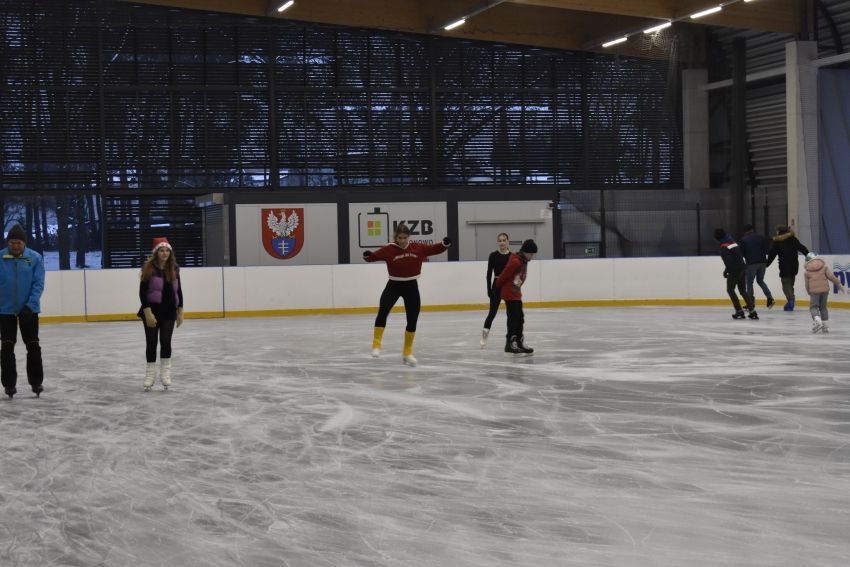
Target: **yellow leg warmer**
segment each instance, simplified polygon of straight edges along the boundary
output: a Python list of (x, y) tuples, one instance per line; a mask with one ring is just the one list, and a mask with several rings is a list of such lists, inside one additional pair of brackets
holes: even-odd
[(373, 349), (376, 348), (380, 349), (382, 342), (382, 337), (384, 333), (385, 327), (374, 327), (374, 331), (372, 347)]
[(404, 341), (403, 356), (409, 356), (413, 354), (413, 345), (415, 334), (415, 332), (411, 332), (405, 331)]

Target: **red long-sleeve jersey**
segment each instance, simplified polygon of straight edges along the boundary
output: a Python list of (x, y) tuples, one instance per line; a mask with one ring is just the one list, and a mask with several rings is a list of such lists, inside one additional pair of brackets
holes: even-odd
[(419, 278), (423, 261), (429, 256), (440, 254), (448, 248), (440, 242), (432, 245), (410, 242), (404, 249), (393, 242), (376, 250), (369, 256), (364, 258), (366, 262), (384, 261), (386, 262), (390, 280), (405, 281)]
[(493, 285), (499, 289), (500, 297), (505, 301), (522, 299), (521, 287), (526, 279), (528, 259), (521, 253), (511, 254), (507, 264)]

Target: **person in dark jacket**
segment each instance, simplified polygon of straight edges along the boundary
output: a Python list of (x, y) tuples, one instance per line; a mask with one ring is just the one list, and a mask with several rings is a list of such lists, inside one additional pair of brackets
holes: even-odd
[(720, 254), (725, 266), (723, 275), (727, 282), (726, 289), (736, 312), (731, 316), (735, 319), (744, 319), (745, 315), (735, 291), (736, 286), (743, 299), (749, 312), (749, 319), (758, 319), (754, 304), (753, 297), (747, 294), (745, 287), (745, 279), (746, 265), (740, 247), (721, 227), (714, 230), (714, 239), (720, 243)]
[(740, 244), (746, 265), (746, 290), (749, 295), (754, 298), (754, 289), (753, 282), (756, 281), (766, 296), (766, 305), (768, 309), (772, 308), (775, 302), (770, 290), (764, 280), (768, 250), (768, 242), (766, 238), (755, 232), (752, 224), (747, 224), (743, 226), (744, 234), (740, 240)]
[(501, 298), (499, 294), (494, 292), (492, 283), (500, 274), (506, 265), (511, 255), (509, 248), (509, 236), (505, 233), (499, 233), (497, 236), (497, 244), (498, 248), (489, 255), (486, 278), (487, 293), (490, 303), (490, 307), (483, 326), (480, 343), (481, 349), (486, 346), (491, 326), (498, 309), (501, 302)]
[(143, 321), (146, 340), (146, 372), (143, 385), (145, 391), (150, 391), (156, 379), (157, 342), (160, 346), (160, 380), (165, 390), (171, 385), (171, 360), (172, 350), (171, 341), (175, 326), (179, 328), (183, 321), (183, 292), (177, 263), (172, 248), (166, 237), (158, 237), (153, 240), (152, 254), (143, 267), (140, 279), (139, 294), (141, 306), (137, 314)]
[(807, 255), (809, 251), (796, 237), (794, 231), (787, 226), (781, 225), (776, 227), (776, 234), (773, 238), (773, 243), (768, 255), (767, 268), (778, 256), (779, 272), (786, 303), (782, 310), (793, 311), (795, 304), (794, 282), (799, 270), (798, 254)]
[(533, 258), (538, 250), (536, 243), (531, 238), (523, 242), (519, 252), (511, 255), (505, 267), (493, 285), (494, 289), (506, 303), (507, 329), (505, 352), (516, 354), (532, 354), (535, 350), (525, 345), (524, 332), (524, 317), (521, 288), (527, 276), (527, 265)]
[(44, 289), (45, 271), (42, 255), (26, 247), (26, 234), (20, 225), (16, 224), (9, 230), (7, 237), (7, 247), (0, 251), (0, 325), (0, 378), (6, 394), (11, 400), (16, 393), (17, 375), (16, 361), (14, 350), (17, 339), (17, 330), (20, 326), (21, 336), (27, 351), (26, 370), (29, 385), (38, 398), (43, 390), (43, 370), (41, 350), (38, 334), (38, 316), (40, 312), (40, 300)]

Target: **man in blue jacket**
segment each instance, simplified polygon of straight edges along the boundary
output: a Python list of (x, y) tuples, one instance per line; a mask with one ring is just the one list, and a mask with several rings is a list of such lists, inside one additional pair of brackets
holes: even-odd
[(28, 381), (37, 398), (43, 390), (43, 367), (38, 335), (38, 314), (40, 310), (40, 299), (44, 289), (45, 271), (42, 256), (26, 247), (26, 234), (19, 224), (15, 224), (9, 231), (7, 237), (7, 247), (0, 251), (0, 378), (6, 394), (11, 400), (16, 393), (17, 373), (14, 349), (17, 338), (17, 329), (20, 325), (21, 336), (27, 350), (27, 361), (26, 365)]
[(754, 288), (753, 284), (755, 280), (766, 295), (766, 305), (768, 309), (772, 308), (775, 302), (770, 290), (764, 281), (768, 252), (768, 247), (767, 240), (761, 235), (755, 232), (752, 224), (747, 224), (743, 226), (744, 234), (740, 240), (740, 244), (746, 265), (746, 290), (748, 294), (754, 298)]

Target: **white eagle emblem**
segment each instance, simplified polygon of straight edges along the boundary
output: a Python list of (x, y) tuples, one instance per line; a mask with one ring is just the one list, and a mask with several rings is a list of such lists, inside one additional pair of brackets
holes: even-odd
[(280, 219), (277, 218), (273, 211), (270, 211), (266, 220), (268, 228), (279, 237), (288, 237), (299, 227), (300, 219), (296, 211), (293, 211), (287, 219), (285, 212), (281, 210), (281, 215)]

